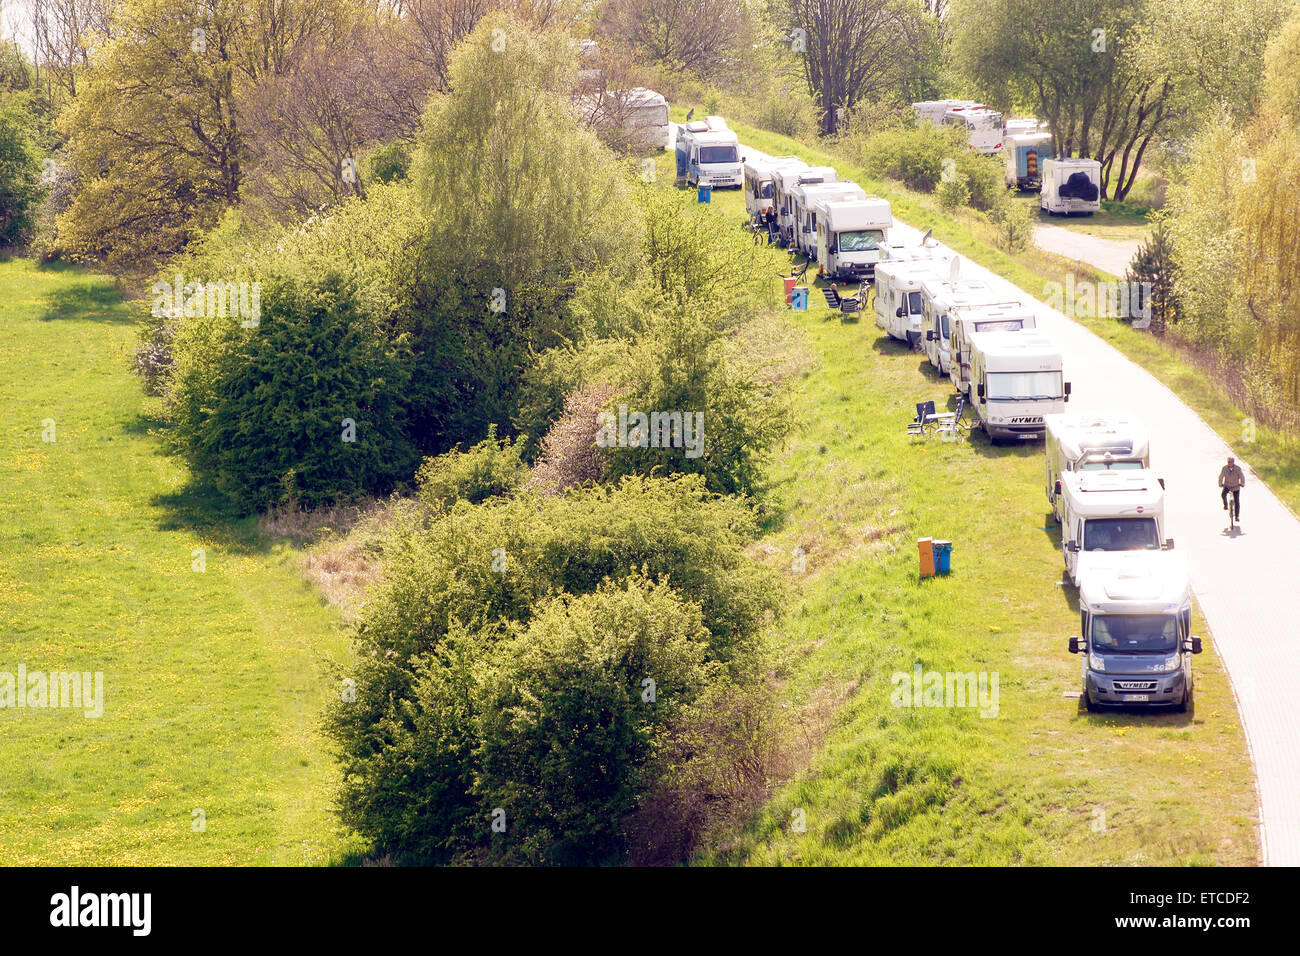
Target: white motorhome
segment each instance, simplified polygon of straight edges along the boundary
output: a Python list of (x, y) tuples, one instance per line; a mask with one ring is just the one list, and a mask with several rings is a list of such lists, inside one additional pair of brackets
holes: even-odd
[(1088, 569), (1105, 560), (1102, 556), (1107, 552), (1157, 550), (1172, 546), (1172, 540), (1165, 540), (1164, 497), (1163, 481), (1148, 469), (1131, 470), (1066, 472), (1060, 480), (1061, 550), (1065, 565), (1073, 582), (1077, 584)]
[(746, 158), (744, 165), (744, 186), (746, 210), (751, 217), (772, 208), (774, 198), (772, 171), (777, 167), (803, 162), (793, 156), (776, 156), (778, 157)]
[(971, 405), (976, 421), (994, 443), (1002, 438), (1033, 440), (1044, 434), (1044, 415), (1063, 412), (1070, 390), (1070, 384), (1064, 381), (1061, 351), (1047, 335), (1035, 328), (1021, 331), (978, 331), (969, 335)]
[(922, 339), (923, 300), (922, 289), (925, 282), (950, 276), (952, 269), (952, 259), (922, 258), (918, 259), (891, 259), (877, 263), (875, 270), (874, 307), (877, 325), (895, 339), (906, 342), (914, 349)]
[(1052, 136), (1048, 131), (1034, 130), (1009, 131), (1004, 135), (1005, 184), (1010, 188), (1027, 191), (1041, 188), (1043, 163), (1052, 155)]
[(1002, 113), (979, 104), (970, 106), (955, 106), (944, 112), (943, 125), (957, 128), (964, 131), (968, 148), (979, 153), (1001, 155), (1004, 135)]
[(1169, 707), (1185, 712), (1194, 705), (1193, 655), (1203, 652), (1201, 638), (1191, 635), (1191, 597), (1187, 557), (1179, 552), (1115, 553), (1108, 562), (1089, 571), (1080, 582), (1079, 595), (1081, 634), (1068, 640), (1069, 653), (1082, 655), (1081, 679), (1083, 704), (1089, 711), (1108, 706), (1131, 707)]
[(792, 189), (795, 222), (794, 237), (796, 249), (810, 260), (817, 257), (817, 227), (818, 213), (830, 202), (854, 200), (864, 200), (868, 197), (862, 187), (850, 180), (830, 183), (799, 184)]
[(1059, 159), (1047, 159), (1042, 162), (1042, 183), (1040, 193), (1040, 208), (1051, 214), (1091, 214), (1100, 210), (1100, 163), (1096, 160), (1080, 158), (1063, 158)]
[(916, 114), (918, 121), (928, 122), (936, 126), (941, 126), (948, 111), (955, 108), (967, 108), (981, 106), (976, 100), (945, 99), (933, 101), (925, 101), (913, 103), (912, 107)]
[[(949, 376), (952, 351), (952, 335), (955, 317), (975, 307), (996, 305), (1003, 302), (1001, 295), (989, 287), (983, 280), (942, 277), (938, 277), (922, 282), (922, 332), (921, 347), (933, 367), (945, 376)], [(990, 319), (987, 328), (1014, 328)], [(970, 321), (964, 324), (974, 330)]]
[(722, 117), (710, 116), (703, 120), (693, 120), (678, 127), (676, 145), (677, 175), (691, 185), (707, 185), (716, 187), (743, 186), (743, 161), (736, 132), (730, 130)]
[(794, 188), (800, 185), (832, 183), (838, 181), (834, 168), (826, 166), (811, 167), (801, 162), (773, 168), (773, 200), (776, 213), (780, 242), (783, 246), (792, 246), (795, 238), (795, 215), (793, 193)]
[(1045, 490), (1048, 501), (1052, 504), (1054, 518), (1059, 524), (1064, 520), (1061, 479), (1069, 472), (1097, 471), (1129, 471), (1150, 468), (1149, 436), (1142, 423), (1126, 415), (1111, 414), (1106, 415), (1062, 414), (1045, 416)]
[(636, 151), (654, 151), (666, 149), (670, 141), (669, 107), (665, 98), (655, 91), (643, 88), (622, 90), (601, 90), (580, 94), (575, 98), (584, 119), (588, 124)]
[(829, 201), (819, 207), (817, 215), (817, 259), (823, 276), (836, 280), (864, 281), (874, 277), (880, 258), (879, 245), (884, 242), (892, 225), (892, 211), (888, 201), (872, 196), (860, 199)]
[(1000, 302), (974, 302), (955, 305), (949, 312), (950, 335), (948, 374), (956, 390), (970, 400), (971, 364), (970, 337), (978, 332), (1002, 332), (1013, 333), (1037, 327), (1033, 310), (1018, 300), (1008, 300)]

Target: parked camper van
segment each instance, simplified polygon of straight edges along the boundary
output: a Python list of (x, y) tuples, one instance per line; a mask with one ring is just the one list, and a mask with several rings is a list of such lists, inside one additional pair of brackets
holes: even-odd
[(1039, 438), (1044, 432), (1044, 415), (1062, 412), (1070, 390), (1070, 384), (1064, 381), (1061, 352), (1052, 340), (1038, 329), (1020, 331), (985, 331), (972, 333), (969, 337), (971, 404), (976, 420), (993, 442), (1003, 438), (1030, 440)]
[(817, 259), (823, 275), (833, 280), (844, 279), (862, 281), (873, 278), (880, 258), (880, 246), (885, 240), (892, 225), (891, 207), (887, 201), (874, 196), (861, 199), (829, 201), (819, 206), (817, 217)]
[[(922, 284), (922, 331), (921, 348), (933, 366), (943, 375), (950, 376), (951, 341), (954, 315), (972, 308), (996, 305), (1001, 301), (1001, 296), (980, 279), (952, 279), (945, 276), (926, 280)], [(1014, 326), (991, 322), (989, 327), (1010, 328)]]
[(862, 201), (867, 198), (865, 191), (857, 184), (850, 181), (842, 181), (830, 183), (799, 184), (792, 189), (795, 227), (794, 236), (796, 250), (810, 259), (817, 258), (817, 229), (818, 213), (823, 210), (827, 203), (855, 200)]
[(810, 167), (803, 163), (780, 166), (773, 169), (773, 181), (774, 205), (781, 244), (790, 248), (794, 244), (796, 224), (793, 191), (796, 186), (814, 184), (833, 183), (837, 181), (836, 171), (829, 166)]
[(876, 264), (874, 306), (877, 325), (892, 337), (917, 348), (922, 338), (923, 304), (922, 288), (925, 282), (950, 276), (952, 259), (934, 258), (893, 259)]
[(690, 121), (678, 128), (676, 146), (677, 175), (691, 185), (729, 186), (742, 187), (744, 176), (738, 138), (721, 117), (711, 116), (703, 120)]
[(977, 302), (956, 303), (948, 310), (949, 330), (949, 352), (948, 373), (956, 390), (970, 398), (971, 366), (971, 335), (982, 332), (1000, 332), (1013, 333), (1037, 327), (1033, 310), (1017, 300), (998, 302)]
[(1165, 539), (1164, 498), (1163, 482), (1148, 469), (1131, 470), (1066, 472), (1060, 480), (1061, 548), (1064, 561), (1072, 580), (1077, 584), (1088, 568), (1097, 564), (1100, 556), (1107, 552), (1154, 550), (1173, 544)]
[(619, 140), (633, 150), (645, 152), (667, 149), (670, 141), (669, 107), (665, 98), (655, 91), (643, 88), (622, 90), (599, 90), (581, 93), (575, 99), (584, 120), (608, 138)]
[(1042, 185), (1042, 164), (1051, 156), (1052, 138), (1050, 133), (1037, 130), (1007, 132), (1004, 138), (1005, 182), (1008, 187), (1026, 191), (1040, 189)]
[(1150, 468), (1149, 438), (1145, 427), (1131, 417), (1118, 415), (1061, 415), (1045, 416), (1045, 491), (1056, 521), (1060, 524), (1064, 521), (1061, 478), (1068, 473), (1090, 471), (1130, 471)]
[(1105, 565), (1092, 569), (1082, 578), (1079, 589), (1081, 635), (1068, 639), (1069, 653), (1082, 655), (1081, 680), (1083, 702), (1089, 711), (1108, 706), (1137, 707), (1171, 707), (1183, 712), (1194, 704), (1193, 655), (1203, 652), (1201, 639), (1190, 634), (1191, 598), (1186, 555), (1176, 552), (1114, 554)]
[(913, 102), (912, 107), (916, 114), (918, 121), (924, 121), (936, 126), (941, 126), (948, 111), (955, 108), (965, 108), (981, 106), (976, 100), (945, 99), (944, 100)]
[(1100, 163), (1095, 160), (1079, 158), (1045, 159), (1042, 164), (1042, 183), (1040, 193), (1040, 208), (1046, 210), (1051, 214), (1091, 214), (1100, 210)]
[(985, 154), (1001, 154), (1003, 147), (1003, 117), (1001, 113), (982, 105), (966, 106), (951, 107), (944, 115), (943, 124), (964, 130), (968, 149)]

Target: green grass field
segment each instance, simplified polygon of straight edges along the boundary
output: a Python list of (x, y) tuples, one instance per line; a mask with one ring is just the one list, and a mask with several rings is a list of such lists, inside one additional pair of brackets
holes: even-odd
[[(316, 726), (321, 705), (335, 684), (324, 673), (325, 663), (346, 656), (347, 642), (334, 616), (299, 577), (296, 554), (265, 542), (252, 520), (233, 521), (190, 484), (184, 465), (168, 455), (158, 434), (157, 400), (147, 398), (129, 370), (135, 325), (109, 281), (72, 268), (38, 268), (27, 260), (0, 261), (0, 395), (5, 421), (0, 452), (0, 671), (102, 671), (104, 711), (98, 720), (68, 709), (0, 709), (0, 855), (7, 864), (313, 864), (339, 859), (351, 850), (330, 809), (336, 772)], [(204, 571), (195, 571), (196, 549), (203, 549)]]
[[(941, 408), (953, 393), (920, 356), (893, 342), (875, 327), (871, 315), (845, 325), (817, 297), (811, 312), (791, 315), (819, 360), (797, 389), (799, 432), (772, 470), (768, 505), (780, 516), (760, 552), (799, 583), (800, 600), (775, 633), (792, 713), (834, 712), (828, 736), (811, 745), (808, 770), (779, 791), (758, 820), (736, 832), (720, 833), (699, 860), (708, 863), (904, 864), (1240, 864), (1257, 862), (1256, 809), (1251, 767), (1224, 671), (1211, 641), (1198, 659), (1195, 715), (1090, 715), (1070, 693), (1078, 690), (1079, 660), (1066, 652), (1067, 637), (1078, 632), (1077, 594), (1067, 583), (1041, 483), (1041, 447), (992, 447), (980, 436), (959, 443), (911, 439), (905, 432), (916, 402), (933, 398)], [(985, 719), (972, 709), (901, 708), (891, 705), (892, 675), (920, 663), (925, 671), (998, 673), (999, 714)], [(924, 534), (954, 541), (954, 575), (920, 582), (915, 539)], [(742, 225), (743, 198), (730, 189), (712, 194), (716, 213)], [(664, 165), (659, 179), (670, 183), (673, 170)]]

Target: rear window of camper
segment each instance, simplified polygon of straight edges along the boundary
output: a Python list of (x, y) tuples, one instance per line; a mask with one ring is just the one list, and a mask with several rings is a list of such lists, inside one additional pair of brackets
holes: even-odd
[(1016, 331), (1023, 329), (1023, 320), (1016, 319), (1014, 320), (1004, 320), (977, 322), (975, 324), (975, 331), (993, 331), (997, 330)]
[(1145, 464), (1141, 461), (1110, 461), (1093, 459), (1082, 464), (1078, 470), (1083, 471), (1124, 470), (1142, 470)]
[(839, 234), (840, 251), (847, 252), (875, 251), (884, 239), (884, 230), (868, 229), (866, 230), (846, 231)]
[(700, 164), (731, 163), (738, 162), (738, 148), (733, 145), (719, 145), (717, 146), (701, 146), (699, 152), (699, 160)]

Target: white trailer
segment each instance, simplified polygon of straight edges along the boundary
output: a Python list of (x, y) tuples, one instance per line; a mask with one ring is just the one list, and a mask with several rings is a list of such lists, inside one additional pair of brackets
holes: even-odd
[(665, 97), (654, 91), (642, 87), (622, 90), (601, 90), (579, 93), (575, 98), (583, 118), (589, 125), (634, 151), (656, 151), (666, 149), (670, 142), (669, 107)]
[(1049, 132), (1034, 130), (1009, 132), (1004, 136), (1005, 184), (1010, 188), (1026, 191), (1040, 189), (1042, 184), (1042, 166), (1051, 155), (1052, 147), (1052, 136)]
[(880, 246), (886, 239), (892, 224), (892, 211), (888, 201), (872, 196), (860, 199), (829, 201), (820, 206), (817, 215), (817, 258), (822, 275), (833, 280), (843, 279), (862, 282), (874, 277), (880, 258)]
[(1001, 296), (980, 279), (953, 279), (949, 277), (936, 277), (922, 282), (922, 331), (921, 348), (933, 367), (945, 376), (949, 376), (954, 311), (979, 306), (995, 305), (1003, 301)]
[(746, 211), (752, 217), (773, 208), (773, 170), (779, 166), (803, 163), (796, 156), (778, 156), (759, 158), (745, 158), (743, 171)]
[(1148, 469), (1135, 470), (1066, 472), (1060, 480), (1061, 550), (1066, 568), (1076, 586), (1089, 568), (1098, 564), (1099, 556), (1107, 552), (1124, 551), (1158, 551), (1165, 547), (1172, 548), (1172, 540), (1165, 539), (1164, 482)]
[(1126, 471), (1150, 468), (1149, 436), (1144, 426), (1132, 417), (1121, 414), (1094, 415), (1074, 414), (1045, 416), (1045, 493), (1053, 508), (1054, 519), (1060, 524), (1064, 519), (1061, 480), (1067, 473), (1089, 471)]
[(1045, 415), (1063, 412), (1071, 386), (1064, 381), (1061, 351), (1048, 336), (1035, 328), (1021, 331), (990, 331), (976, 332), (970, 335), (970, 381), (974, 391), (970, 400), (975, 419), (993, 443), (1004, 437), (1019, 440), (1035, 440), (1043, 434)]
[(1083, 703), (1090, 712), (1107, 706), (1151, 708), (1168, 707), (1184, 712), (1194, 706), (1193, 656), (1202, 652), (1202, 639), (1191, 634), (1191, 593), (1186, 555), (1176, 552), (1117, 553), (1082, 577), (1079, 589), (1081, 635), (1068, 639), (1068, 652), (1082, 655), (1081, 682)]
[(1042, 183), (1040, 193), (1040, 208), (1051, 214), (1091, 214), (1100, 210), (1100, 163), (1096, 160), (1080, 158), (1045, 159), (1042, 164)]
[(817, 229), (818, 213), (830, 202), (857, 200), (865, 200), (867, 195), (862, 187), (851, 181), (839, 181), (831, 183), (820, 183), (800, 184), (794, 187), (791, 192), (794, 210), (794, 243), (797, 250), (809, 259), (817, 258)]
[(676, 145), (677, 177), (691, 185), (708, 185), (716, 187), (743, 187), (743, 161), (736, 132), (730, 130), (721, 117), (710, 116), (703, 120), (690, 121), (678, 127)]
[(968, 148), (981, 154), (1000, 155), (1003, 148), (1004, 131), (1002, 113), (984, 106), (978, 105), (952, 107), (943, 114), (943, 125), (958, 128), (964, 132)]
[(965, 108), (981, 106), (977, 101), (956, 99), (933, 100), (913, 103), (912, 107), (916, 114), (918, 121), (927, 122), (937, 126), (941, 126), (948, 111), (955, 108)]
[(956, 390), (970, 400), (971, 364), (970, 337), (978, 332), (1002, 332), (1013, 333), (1037, 327), (1033, 310), (1018, 300), (957, 303), (948, 312), (950, 332), (948, 374)]
[(952, 270), (951, 259), (926, 258), (922, 259), (893, 259), (877, 263), (875, 270), (874, 308), (877, 325), (895, 339), (906, 342), (913, 348), (917, 347), (922, 337), (923, 303), (922, 288), (925, 282), (949, 276)]
[(780, 241), (783, 246), (792, 246), (795, 238), (795, 215), (793, 195), (794, 187), (801, 185), (831, 183), (837, 182), (837, 176), (833, 167), (825, 166), (811, 167), (801, 162), (775, 168), (773, 172), (773, 198)]

